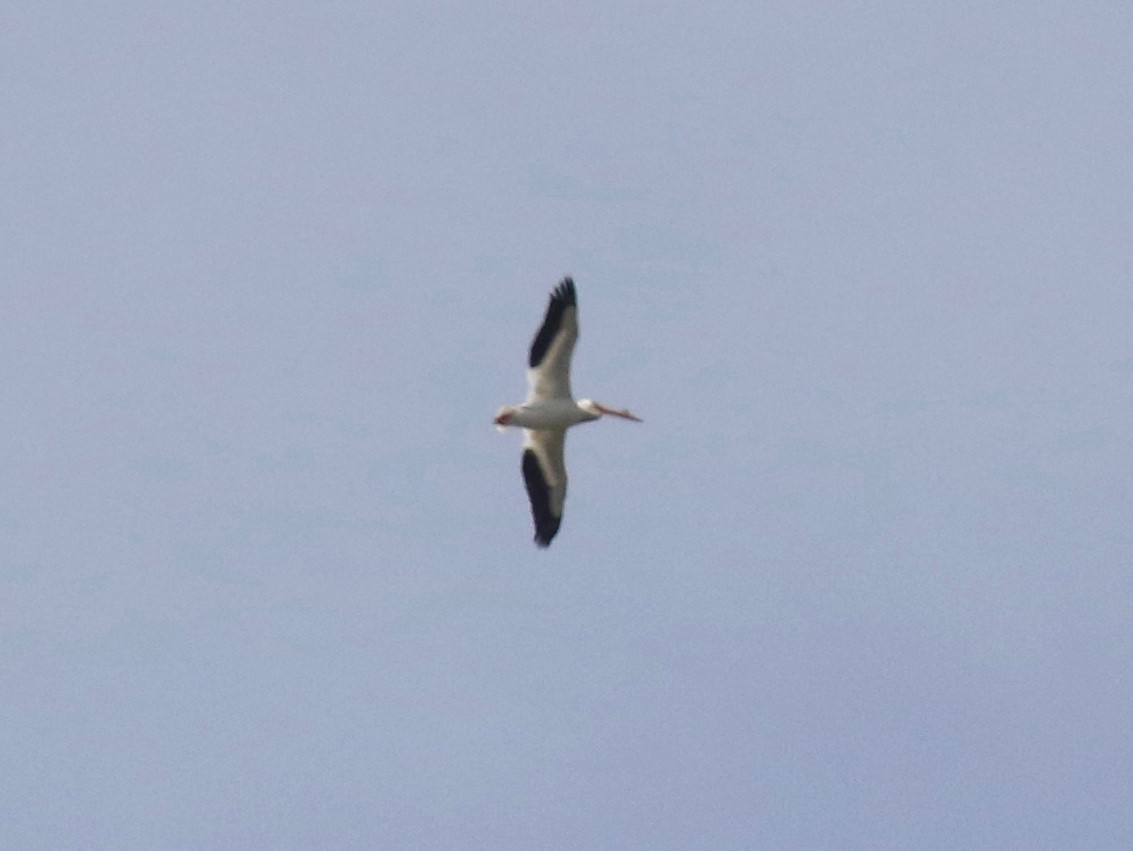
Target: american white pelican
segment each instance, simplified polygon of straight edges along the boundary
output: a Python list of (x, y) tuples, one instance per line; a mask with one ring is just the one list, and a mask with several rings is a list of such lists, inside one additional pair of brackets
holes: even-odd
[(626, 409), (616, 410), (589, 399), (573, 400), (570, 384), (570, 362), (578, 331), (576, 288), (572, 279), (566, 276), (552, 292), (544, 320), (530, 347), (528, 374), (529, 393), (525, 402), (517, 406), (503, 406), (493, 420), (498, 427), (512, 426), (524, 428), (522, 470), (531, 505), (535, 529), (534, 539), (538, 546), (547, 548), (560, 528), (567, 485), (567, 475), (564, 462), (565, 431), (571, 426), (595, 420), (606, 414), (642, 422)]

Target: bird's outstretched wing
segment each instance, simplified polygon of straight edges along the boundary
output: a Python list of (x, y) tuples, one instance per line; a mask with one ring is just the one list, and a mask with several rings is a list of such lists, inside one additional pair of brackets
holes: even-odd
[(570, 371), (572, 353), (578, 336), (577, 297), (574, 283), (570, 277), (565, 277), (552, 292), (544, 320), (531, 345), (528, 374), (529, 392), (528, 401), (553, 398), (571, 398)]
[(565, 429), (547, 430), (525, 430), (525, 441), (523, 446), (522, 469), (527, 492), (529, 497), (535, 529), (534, 541), (541, 547), (548, 547), (559, 529), (562, 519), (567, 483), (567, 477), (564, 459)]

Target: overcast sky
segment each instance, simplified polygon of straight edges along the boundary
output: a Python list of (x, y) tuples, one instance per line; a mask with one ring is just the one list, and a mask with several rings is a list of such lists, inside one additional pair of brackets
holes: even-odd
[[(458, 2), (95, 2), (10, 2), (0, 21), (0, 822), (11, 848), (1133, 848), (1133, 239), (1133, 8), (1126, 2)], [(534, 547), (516, 434), (493, 431), (493, 411), (525, 396), (524, 359), (552, 286), (568, 272), (578, 283), (582, 336), (575, 355), (575, 392), (640, 414), (644, 425), (607, 420), (573, 430), (567, 443), (571, 488), (561, 532), (548, 552)]]

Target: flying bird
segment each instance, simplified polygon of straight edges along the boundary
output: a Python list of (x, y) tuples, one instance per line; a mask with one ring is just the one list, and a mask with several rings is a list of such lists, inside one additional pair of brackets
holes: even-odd
[(607, 414), (638, 422), (642, 421), (625, 409), (613, 409), (590, 399), (574, 400), (571, 393), (570, 374), (571, 357), (578, 334), (578, 313), (576, 289), (572, 279), (566, 276), (552, 292), (544, 319), (530, 346), (527, 375), (529, 390), (526, 402), (517, 406), (503, 406), (493, 420), (501, 431), (508, 426), (524, 428), (522, 471), (531, 506), (535, 529), (534, 540), (539, 547), (547, 548), (558, 531), (562, 520), (567, 484), (564, 451), (566, 430), (572, 426), (596, 420)]

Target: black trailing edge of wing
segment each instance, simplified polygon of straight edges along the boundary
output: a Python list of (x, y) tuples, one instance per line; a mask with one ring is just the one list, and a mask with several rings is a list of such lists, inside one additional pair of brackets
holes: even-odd
[(559, 328), (566, 309), (577, 305), (576, 289), (572, 278), (568, 276), (564, 278), (552, 292), (545, 318), (531, 345), (529, 357), (529, 367), (534, 368), (540, 364), (551, 345)]
[(535, 452), (529, 449), (524, 451), (522, 461), (522, 471), (531, 506), (535, 529), (534, 541), (542, 548), (547, 548), (557, 533), (561, 523), (561, 517), (554, 516), (550, 507), (550, 498), (547, 483)]

